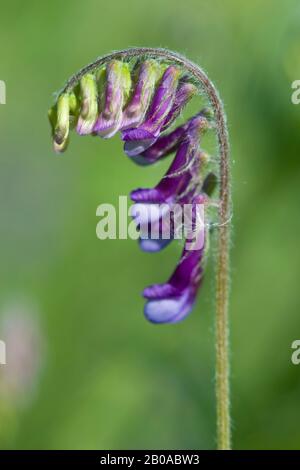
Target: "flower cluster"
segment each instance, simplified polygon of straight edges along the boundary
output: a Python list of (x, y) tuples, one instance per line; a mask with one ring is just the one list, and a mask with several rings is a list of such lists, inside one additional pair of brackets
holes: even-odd
[[(175, 156), (163, 179), (152, 189), (139, 188), (131, 193), (131, 198), (134, 203), (132, 213), (140, 232), (140, 246), (144, 251), (157, 252), (167, 246), (177, 236), (174, 229), (175, 207), (189, 204), (192, 208), (191, 230), (185, 233), (185, 243), (181, 257), (173, 274), (166, 283), (153, 285), (145, 289), (143, 294), (146, 300), (145, 315), (152, 322), (157, 323), (176, 322), (184, 318), (192, 309), (203, 275), (204, 263), (208, 246), (208, 221), (198, 224), (197, 205), (204, 205), (206, 217), (211, 195), (216, 183), (216, 176), (208, 170), (209, 156), (201, 147), (201, 139), (206, 130), (212, 127), (212, 112), (208, 109), (204, 109), (181, 125), (166, 132), (171, 127), (186, 105), (199, 90), (179, 66), (162, 63), (149, 58), (134, 64), (118, 60), (112, 60), (99, 68), (96, 72), (84, 74), (72, 88), (62, 92), (49, 112), (55, 152), (63, 152), (68, 145), (70, 128), (75, 128), (79, 135), (98, 135), (103, 138), (110, 138), (119, 131), (124, 142), (124, 151), (132, 161), (140, 165), (151, 165), (175, 152)], [(155, 225), (161, 234), (166, 224), (170, 224), (170, 236), (166, 238), (162, 236), (152, 237), (151, 231)], [(168, 210), (156, 210), (157, 205)], [(197, 243), (200, 237), (203, 243)], [(145, 213), (152, 216), (143, 217)]]

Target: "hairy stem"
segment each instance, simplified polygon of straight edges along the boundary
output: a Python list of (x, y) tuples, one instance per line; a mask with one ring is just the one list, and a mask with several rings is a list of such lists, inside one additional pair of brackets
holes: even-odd
[(230, 171), (229, 144), (225, 113), (223, 107), (222, 102), (215, 87), (202, 69), (181, 55), (165, 49), (149, 48), (141, 48), (137, 47), (118, 51), (99, 58), (82, 69), (76, 74), (71, 77), (62, 91), (70, 91), (83, 75), (94, 70), (111, 59), (127, 59), (144, 56), (163, 59), (172, 63), (176, 63), (190, 73), (208, 97), (214, 112), (219, 146), (220, 184), (219, 224), (218, 241), (218, 252), (216, 272), (216, 370), (217, 438), (218, 450), (228, 450), (231, 446), (230, 417), (229, 358), (229, 349), (228, 338), (229, 334), (228, 321), (229, 268), (230, 217), (231, 206), (230, 185)]

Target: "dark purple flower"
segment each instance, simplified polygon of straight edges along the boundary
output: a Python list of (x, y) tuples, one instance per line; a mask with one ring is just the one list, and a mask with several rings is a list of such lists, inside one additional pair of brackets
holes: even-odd
[(106, 84), (105, 91), (104, 104), (100, 103), (100, 114), (93, 128), (93, 132), (104, 138), (111, 138), (120, 128), (122, 120), (122, 113), (123, 107), (129, 95), (131, 86), (131, 78), (129, 69), (129, 65), (120, 61), (114, 60), (107, 64), (106, 68), (102, 73), (106, 75), (105, 86)]
[(139, 155), (134, 156), (130, 157), (134, 162), (140, 165), (144, 166), (152, 164), (174, 152), (178, 146), (184, 135), (188, 127), (189, 121), (181, 126), (178, 127), (174, 130), (168, 134), (163, 135), (158, 138), (155, 143)]
[(50, 122), (52, 127), (53, 139), (53, 145), (54, 151), (58, 153), (63, 152), (66, 148), (68, 144), (69, 131), (70, 125), (70, 95), (64, 92), (58, 99), (56, 105), (50, 109), (48, 114)]
[(80, 83), (81, 101), (82, 99), (80, 115), (78, 120), (76, 129), (78, 134), (82, 135), (86, 135), (90, 134), (93, 130), (94, 125), (97, 119), (98, 112), (97, 91), (96, 77), (92, 74), (85, 74), (81, 79)]
[(188, 129), (192, 127), (195, 123), (200, 126), (201, 133), (205, 132), (209, 127), (209, 114), (206, 108), (199, 113), (180, 126), (169, 133), (161, 136), (148, 148), (140, 154), (130, 158), (136, 163), (143, 166), (152, 164), (173, 153), (178, 147), (180, 143), (187, 134)]
[(191, 83), (186, 82), (182, 81), (179, 85), (177, 89), (172, 107), (169, 113), (166, 117), (162, 126), (161, 131), (163, 131), (169, 127), (177, 118), (181, 112), (190, 100), (196, 93), (197, 90), (196, 86)]
[[(187, 240), (180, 260), (174, 272), (167, 283), (153, 285), (144, 289), (143, 295), (147, 300), (144, 310), (145, 315), (148, 320), (154, 323), (174, 323), (180, 321), (186, 317), (191, 311), (195, 301), (197, 292), (201, 284), (203, 277), (203, 265), (206, 248), (206, 239), (204, 223), (196, 227), (197, 232), (196, 237), (202, 238), (202, 242), (195, 245), (195, 249), (188, 245), (192, 242)], [(203, 200), (200, 196), (194, 199), (193, 204), (202, 204)]]
[(125, 142), (124, 149), (127, 155), (132, 156), (142, 153), (147, 148), (153, 144), (157, 139), (164, 124), (166, 118), (169, 114), (172, 108), (174, 102), (180, 74), (180, 70), (174, 66), (169, 66), (164, 73), (162, 78), (152, 100), (149, 110), (143, 123), (137, 127), (133, 127), (122, 131), (122, 138)]

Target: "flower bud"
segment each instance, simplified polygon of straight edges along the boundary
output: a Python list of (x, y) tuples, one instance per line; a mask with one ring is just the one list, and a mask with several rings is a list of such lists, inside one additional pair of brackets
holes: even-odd
[[(54, 126), (54, 150), (58, 153), (62, 152), (66, 149), (68, 141), (69, 131), (69, 124), (70, 102), (70, 98), (68, 93), (64, 93), (60, 95), (57, 101), (56, 114), (56, 123)], [(51, 113), (51, 119), (54, 120), (53, 111)]]
[(77, 130), (78, 134), (82, 135), (86, 135), (91, 133), (97, 118), (98, 113), (97, 92), (97, 88), (95, 76), (92, 74), (87, 74), (82, 77), (80, 82), (81, 102), (81, 110), (77, 125)]
[[(121, 125), (123, 108), (129, 96), (131, 85), (131, 76), (128, 64), (117, 60), (114, 60), (107, 64), (105, 72), (105, 96), (103, 105), (100, 109), (100, 114), (94, 126), (93, 131), (97, 134), (104, 138), (110, 138), (118, 131)], [(103, 78), (103, 72), (100, 78)]]
[(122, 132), (122, 138), (125, 142), (124, 150), (128, 156), (135, 156), (141, 153), (151, 146), (157, 139), (164, 124), (165, 120), (172, 108), (174, 102), (180, 74), (180, 69), (174, 66), (169, 66), (164, 73), (152, 100), (149, 110), (147, 113), (145, 121), (137, 127), (127, 129)]

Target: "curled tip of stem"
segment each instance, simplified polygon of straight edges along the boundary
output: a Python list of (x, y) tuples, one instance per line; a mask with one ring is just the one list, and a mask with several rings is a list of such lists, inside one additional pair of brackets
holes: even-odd
[(161, 59), (171, 64), (180, 66), (193, 78), (199, 87), (207, 96), (213, 109), (219, 148), (220, 185), (219, 196), (218, 253), (216, 271), (216, 389), (217, 411), (217, 440), (219, 449), (230, 449), (231, 443), (229, 397), (229, 371), (228, 348), (228, 302), (229, 260), (230, 220), (231, 201), (230, 188), (230, 175), (229, 142), (225, 114), (222, 102), (215, 87), (204, 71), (200, 67), (179, 54), (165, 49), (147, 48), (141, 48), (137, 47), (118, 51), (99, 58), (94, 62), (88, 65), (71, 77), (62, 91), (62, 93), (70, 92), (83, 76), (98, 69), (104, 64), (112, 60), (128, 60), (135, 58)]

